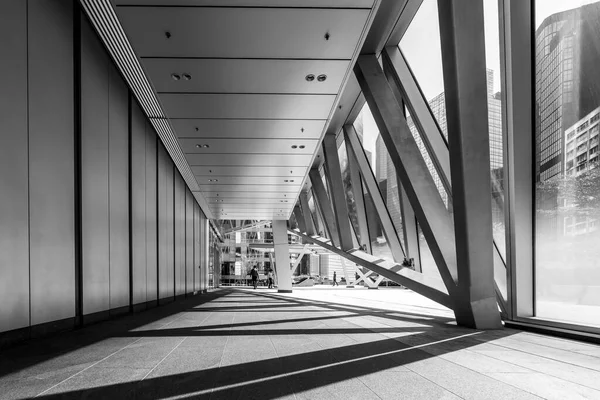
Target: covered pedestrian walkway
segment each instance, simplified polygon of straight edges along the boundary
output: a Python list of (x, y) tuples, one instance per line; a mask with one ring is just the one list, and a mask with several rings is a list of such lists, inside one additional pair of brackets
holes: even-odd
[(137, 314), (106, 321), (64, 334), (32, 341), (12, 348), (0, 354), (0, 399), (37, 398), (44, 399), (98, 398), (309, 399), (533, 399), (600, 398), (600, 350), (594, 345), (507, 329), (499, 331), (480, 331), (456, 326), (452, 311), (409, 291), (397, 288), (381, 290), (312, 288), (294, 290), (294, 294), (281, 294), (269, 290), (219, 289)]

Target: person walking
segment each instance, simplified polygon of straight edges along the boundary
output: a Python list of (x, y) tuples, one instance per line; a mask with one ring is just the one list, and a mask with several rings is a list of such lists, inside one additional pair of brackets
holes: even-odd
[(338, 282), (337, 281), (337, 276), (336, 271), (334, 271), (333, 278), (333, 282), (332, 286), (339, 286)]
[(268, 286), (269, 289), (273, 288), (273, 274), (270, 268), (267, 274)]
[(258, 278), (259, 276), (256, 266), (255, 265), (252, 269), (250, 274), (251, 276), (254, 289), (258, 288), (257, 287)]

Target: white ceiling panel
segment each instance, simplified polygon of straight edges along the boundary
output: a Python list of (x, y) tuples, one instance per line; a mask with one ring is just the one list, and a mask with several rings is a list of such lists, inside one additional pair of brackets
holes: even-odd
[(234, 179), (245, 179), (257, 177), (263, 178), (271, 178), (276, 179), (280, 177), (289, 177), (293, 178), (306, 176), (307, 167), (270, 167), (234, 166), (193, 166), (192, 170), (199, 182), (203, 179), (214, 176), (227, 177), (231, 177)]
[(287, 177), (269, 176), (265, 177), (247, 176), (196, 176), (199, 185), (266, 185), (285, 184), (284, 180), (291, 181), (288, 183), (301, 183), (303, 177)]
[(243, 153), (252, 154), (256, 153), (261, 154), (299, 154), (312, 155), (315, 151), (319, 141), (315, 139), (310, 140), (296, 139), (197, 139), (179, 139), (180, 145), (184, 153), (193, 154), (228, 153), (232, 154)]
[(304, 155), (256, 154), (186, 154), (186, 158), (190, 165), (219, 166), (274, 166), (279, 167), (284, 166), (305, 168), (310, 163), (312, 155)]
[(223, 219), (221, 220), (234, 219), (238, 220), (242, 219), (247, 220), (245, 219), (266, 220), (288, 220), (288, 215), (268, 214), (255, 214), (245, 213), (233, 214), (223, 213), (214, 215), (214, 219)]
[(294, 200), (296, 196), (295, 193), (264, 192), (255, 191), (253, 192), (244, 191), (228, 192), (202, 192), (205, 198), (208, 200), (213, 199), (223, 199), (224, 204), (228, 199), (235, 198), (244, 198), (248, 200), (246, 201), (253, 202), (257, 200), (250, 200), (252, 199), (269, 199), (273, 202), (284, 199)]
[(275, 204), (256, 204), (255, 206), (246, 204), (245, 205), (235, 204), (231, 204), (222, 206), (216, 205), (210, 206), (211, 210), (220, 211), (231, 212), (236, 210), (241, 211), (254, 211), (263, 212), (272, 211), (283, 212), (290, 211), (294, 208), (286, 204), (285, 206), (283, 205), (280, 206)]
[(214, 58), (283, 58), (306, 59), (351, 59), (370, 12), (368, 9), (254, 8), (184, 7), (138, 7), (118, 6), (117, 11), (118, 17), (125, 28), (135, 50), (140, 57), (191, 57)]
[(234, 213), (238, 214), (242, 213), (249, 214), (257, 214), (276, 213), (287, 214), (291, 212), (292, 210), (288, 208), (284, 209), (255, 209), (233, 208), (217, 208), (215, 209), (211, 209), (211, 212), (216, 213), (229, 213), (233, 214)]
[(260, 198), (262, 199), (258, 200), (255, 198), (246, 198), (242, 197), (232, 198), (223, 198), (223, 199), (215, 197), (215, 198), (208, 199), (209, 207), (217, 204), (222, 205), (237, 205), (242, 206), (250, 204), (253, 205), (263, 205), (267, 206), (270, 205), (273, 209), (278, 207), (281, 205), (289, 205), (293, 206), (294, 198), (284, 197)]
[[(296, 194), (299, 190), (301, 185), (297, 184), (265, 185), (223, 185), (219, 184), (213, 185), (204, 185), (200, 184), (199, 186), (201, 191), (206, 194), (211, 193), (240, 192), (266, 192)], [(301, 183), (299, 179), (297, 183)]]
[(114, 4), (119, 5), (160, 5), (183, 6), (207, 6), (230, 7), (274, 7), (329, 8), (371, 8), (374, 0), (113, 0)]
[[(142, 60), (144, 67), (158, 92), (236, 93), (337, 94), (339, 90), (349, 65), (349, 60), (318, 60), (212, 59), (179, 59), (147, 58)], [(311, 73), (315, 77), (323, 74), (327, 78), (321, 82), (316, 79), (307, 82), (306, 76)], [(184, 74), (191, 76), (189, 80), (181, 78)], [(173, 78), (173, 74), (180, 77), (179, 81)]]
[(335, 95), (282, 95), (260, 94), (160, 94), (159, 97), (167, 114), (171, 118), (212, 118), (255, 119), (327, 119), (335, 99)]
[(304, 139), (319, 139), (323, 130), (326, 120), (255, 120), (233, 119), (175, 119), (170, 121), (179, 138), (189, 138), (193, 137), (204, 138), (272, 138), (285, 139), (289, 138)]

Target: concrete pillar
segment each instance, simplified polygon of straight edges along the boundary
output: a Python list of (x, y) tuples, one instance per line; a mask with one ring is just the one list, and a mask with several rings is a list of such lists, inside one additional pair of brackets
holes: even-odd
[(292, 287), (290, 263), (288, 237), (287, 228), (287, 224), (285, 220), (273, 220), (272, 223), (275, 254), (275, 267), (278, 278), (278, 292), (287, 293), (292, 293)]

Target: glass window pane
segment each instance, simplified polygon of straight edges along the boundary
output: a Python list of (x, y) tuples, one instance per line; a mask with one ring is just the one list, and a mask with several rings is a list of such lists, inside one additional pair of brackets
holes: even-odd
[[(368, 159), (369, 164), (378, 184), (380, 192), (387, 207), (397, 235), (403, 243), (403, 235), (401, 214), (399, 206), (400, 202), (395, 169), (381, 135), (367, 104), (365, 103), (354, 125), (356, 132), (362, 139), (362, 144)], [(374, 253), (376, 247), (381, 248), (383, 244), (386, 240), (382, 230), (380, 220), (378, 214), (374, 214), (377, 218), (375, 222), (379, 228), (375, 236), (371, 233), (371, 237)], [(386, 242), (386, 251), (390, 251)], [(396, 260), (396, 262), (401, 262), (404, 260)], [(371, 231), (371, 225), (369, 222), (369, 228)], [(389, 255), (391, 259), (391, 250)]]
[[(338, 150), (338, 154), (340, 162), (342, 177), (347, 205), (351, 224), (359, 243), (364, 243), (360, 235), (356, 205), (354, 197), (353, 186), (354, 182), (352, 182), (349, 168), (347, 150), (345, 142), (344, 140)], [(360, 181), (354, 184), (360, 185)]]
[(502, 98), (500, 90), (501, 85), (500, 62), (498, 0), (484, 0), (485, 47), (486, 51), (487, 81), (488, 107), (488, 120), (490, 148), (490, 168), (491, 182), (493, 235), (495, 244), (503, 259), (506, 259), (504, 208), (503, 137), (502, 112)]
[(447, 134), (443, 76), (437, 0), (424, 0), (408, 28), (399, 45), (423, 93), (424, 97), (428, 102), (431, 110), (447, 139)]
[(559, 1), (555, 0), (535, 0), (535, 33), (535, 178), (536, 182), (535, 199), (536, 211), (535, 220), (536, 316), (544, 318), (600, 327), (600, 229), (600, 171), (597, 167), (596, 137), (600, 108), (600, 76), (597, 69), (600, 64), (600, 2), (584, 0)]
[(423, 140), (420, 132), (408, 110), (409, 109), (405, 109), (407, 117), (407, 123), (410, 130), (413, 136), (423, 158), (433, 179), (439, 193), (444, 203), (447, 208), (449, 205), (449, 198), (433, 161), (431, 158)]

